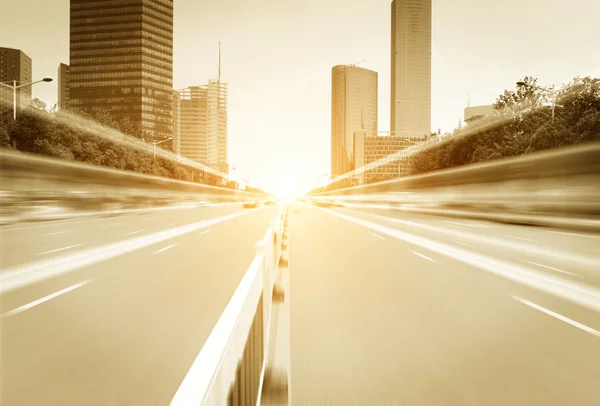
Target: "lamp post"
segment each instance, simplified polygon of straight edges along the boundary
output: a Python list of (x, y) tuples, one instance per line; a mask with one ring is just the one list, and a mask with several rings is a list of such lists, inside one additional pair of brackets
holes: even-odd
[[(17, 86), (18, 81), (14, 80), (10, 82), (6, 82), (4, 83), (0, 82), (0, 85), (4, 86), (10, 89), (12, 89), (13, 93), (13, 120), (16, 120), (16, 100), (17, 90), (21, 88), (42, 82), (52, 82), (54, 78), (48, 77), (44, 77), (43, 79), (36, 81), (27, 83), (23, 83)], [(12, 85), (6, 84), (12, 82)]]
[(153, 140), (152, 142), (153, 146), (153, 156), (155, 159), (156, 155), (156, 145), (160, 144), (173, 139), (173, 137), (170, 137), (166, 139), (161, 141), (157, 141)]
[[(552, 96), (552, 102), (551, 109), (552, 121), (554, 121), (555, 115), (555, 97), (556, 93), (555, 91), (555, 87), (554, 83), (551, 87), (531, 86), (535, 89), (546, 91), (550, 91)], [(519, 81), (515, 83), (518, 87), (527, 85), (524, 81)]]

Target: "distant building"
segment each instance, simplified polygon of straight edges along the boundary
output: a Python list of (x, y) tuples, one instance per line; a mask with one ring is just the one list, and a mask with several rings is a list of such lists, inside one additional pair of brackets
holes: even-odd
[(354, 169), (354, 146), (353, 135), (355, 131), (363, 131), (369, 136), (377, 134), (378, 98), (378, 76), (377, 72), (351, 65), (337, 65), (332, 68), (332, 101), (331, 106), (332, 110), (331, 123), (331, 177), (334, 178), (344, 174)]
[[(70, 0), (70, 110), (88, 113), (93, 116), (100, 110), (105, 109), (117, 120), (127, 118), (140, 124), (146, 139), (160, 140), (172, 136), (173, 46), (173, 0), (130, 0), (124, 1)], [(166, 150), (170, 143), (161, 144)]]
[[(17, 85), (32, 82), (32, 59), (19, 49), (5, 48), (0, 48), (0, 82), (11, 82), (16, 81)], [(26, 108), (31, 104), (32, 94), (31, 86), (25, 86), (17, 91), (16, 97), (17, 99), (17, 106), (21, 108)], [(5, 104), (12, 107), (13, 103), (13, 91), (5, 86), (0, 86), (0, 103)]]
[(495, 111), (494, 105), (485, 105), (481, 106), (469, 106), (464, 109), (464, 121), (469, 124), (479, 119), (495, 115), (496, 109)]
[(180, 150), (181, 156), (209, 166), (224, 173), (228, 173), (228, 153), (227, 149), (228, 135), (227, 119), (228, 85), (218, 80), (210, 80), (207, 85), (193, 86), (180, 90)]
[(393, 134), (400, 134), (409, 137), (422, 137), (430, 134), (431, 116), (431, 60), (432, 38), (432, 0), (393, 0), (391, 6), (391, 117), (390, 129)]
[(181, 156), (181, 152), (180, 148), (181, 144), (180, 133), (180, 113), (181, 105), (180, 96), (179, 92), (173, 90), (172, 97), (172, 103), (173, 125), (173, 131), (172, 135), (173, 139), (172, 142), (173, 148), (173, 152), (179, 157)]
[[(366, 135), (364, 131), (354, 132), (355, 164), (357, 170), (360, 168), (386, 158), (410, 147), (428, 141), (432, 136), (414, 137), (410, 137), (391, 135)], [(384, 160), (382, 164), (358, 173), (354, 176), (358, 179), (358, 184), (369, 183), (381, 180), (390, 179), (409, 174), (410, 169), (409, 158), (393, 159), (390, 158), (388, 162)]]
[(58, 109), (68, 109), (69, 105), (69, 93), (70, 83), (69, 85), (70, 77), (70, 67), (66, 64), (62, 63), (59, 65), (57, 79), (58, 77)]

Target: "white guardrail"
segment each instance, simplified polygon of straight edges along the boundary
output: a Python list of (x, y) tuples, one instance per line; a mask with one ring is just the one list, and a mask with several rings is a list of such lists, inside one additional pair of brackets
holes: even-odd
[(207, 405), (216, 406), (229, 405), (248, 406), (260, 405), (266, 376), (273, 363), (273, 348), (277, 333), (277, 319), (276, 303), (282, 299), (282, 292), (278, 290), (277, 278), (287, 263), (281, 260), (282, 254), (286, 247), (284, 243), (287, 211), (284, 207), (268, 229), (263, 239), (257, 243), (257, 254), (180, 386), (170, 404), (174, 406)]

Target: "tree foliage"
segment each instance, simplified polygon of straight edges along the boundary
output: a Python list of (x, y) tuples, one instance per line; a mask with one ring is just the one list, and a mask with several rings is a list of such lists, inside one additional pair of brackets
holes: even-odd
[(48, 110), (48, 106), (47, 103), (42, 100), (38, 98), (33, 98), (31, 101), (31, 107), (39, 110), (46, 111)]
[[(18, 111), (16, 122), (12, 118), (12, 109), (8, 115), (7, 106), (0, 106), (0, 119), (0, 148), (13, 148), (19, 151), (49, 156), (72, 161), (76, 161), (118, 169), (188, 181), (217, 185), (222, 183), (221, 176), (204, 172), (203, 170), (179, 163), (174, 160), (163, 157), (154, 158), (152, 152), (136, 146), (142, 144), (143, 136), (140, 125), (128, 119), (117, 121), (106, 111), (101, 110), (95, 114), (94, 121), (90, 121), (89, 115), (82, 114), (76, 121), (61, 111), (52, 114), (34, 107)], [(110, 131), (112, 138), (100, 136), (99, 131)], [(230, 182), (227, 187), (237, 188), (237, 184)], [(120, 130), (138, 139), (134, 139), (119, 132)]]
[(499, 116), (486, 118), (468, 126), (462, 131), (452, 136), (443, 138), (440, 142), (419, 151), (410, 157), (411, 174), (415, 174), (473, 163), (482, 162), (590, 141), (600, 141), (600, 79), (587, 77), (575, 79), (556, 91), (555, 120), (551, 116), (551, 93), (537, 87), (537, 79), (526, 76), (514, 91), (505, 90), (497, 99), (495, 105)]

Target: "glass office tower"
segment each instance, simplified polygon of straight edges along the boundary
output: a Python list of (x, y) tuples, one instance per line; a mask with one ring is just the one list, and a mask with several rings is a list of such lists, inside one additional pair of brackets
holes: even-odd
[(117, 121), (127, 117), (141, 125), (147, 139), (162, 139), (173, 135), (172, 103), (173, 53), (173, 0), (70, 0), (70, 93), (69, 108), (74, 111), (82, 111), (92, 115), (105, 108)]

